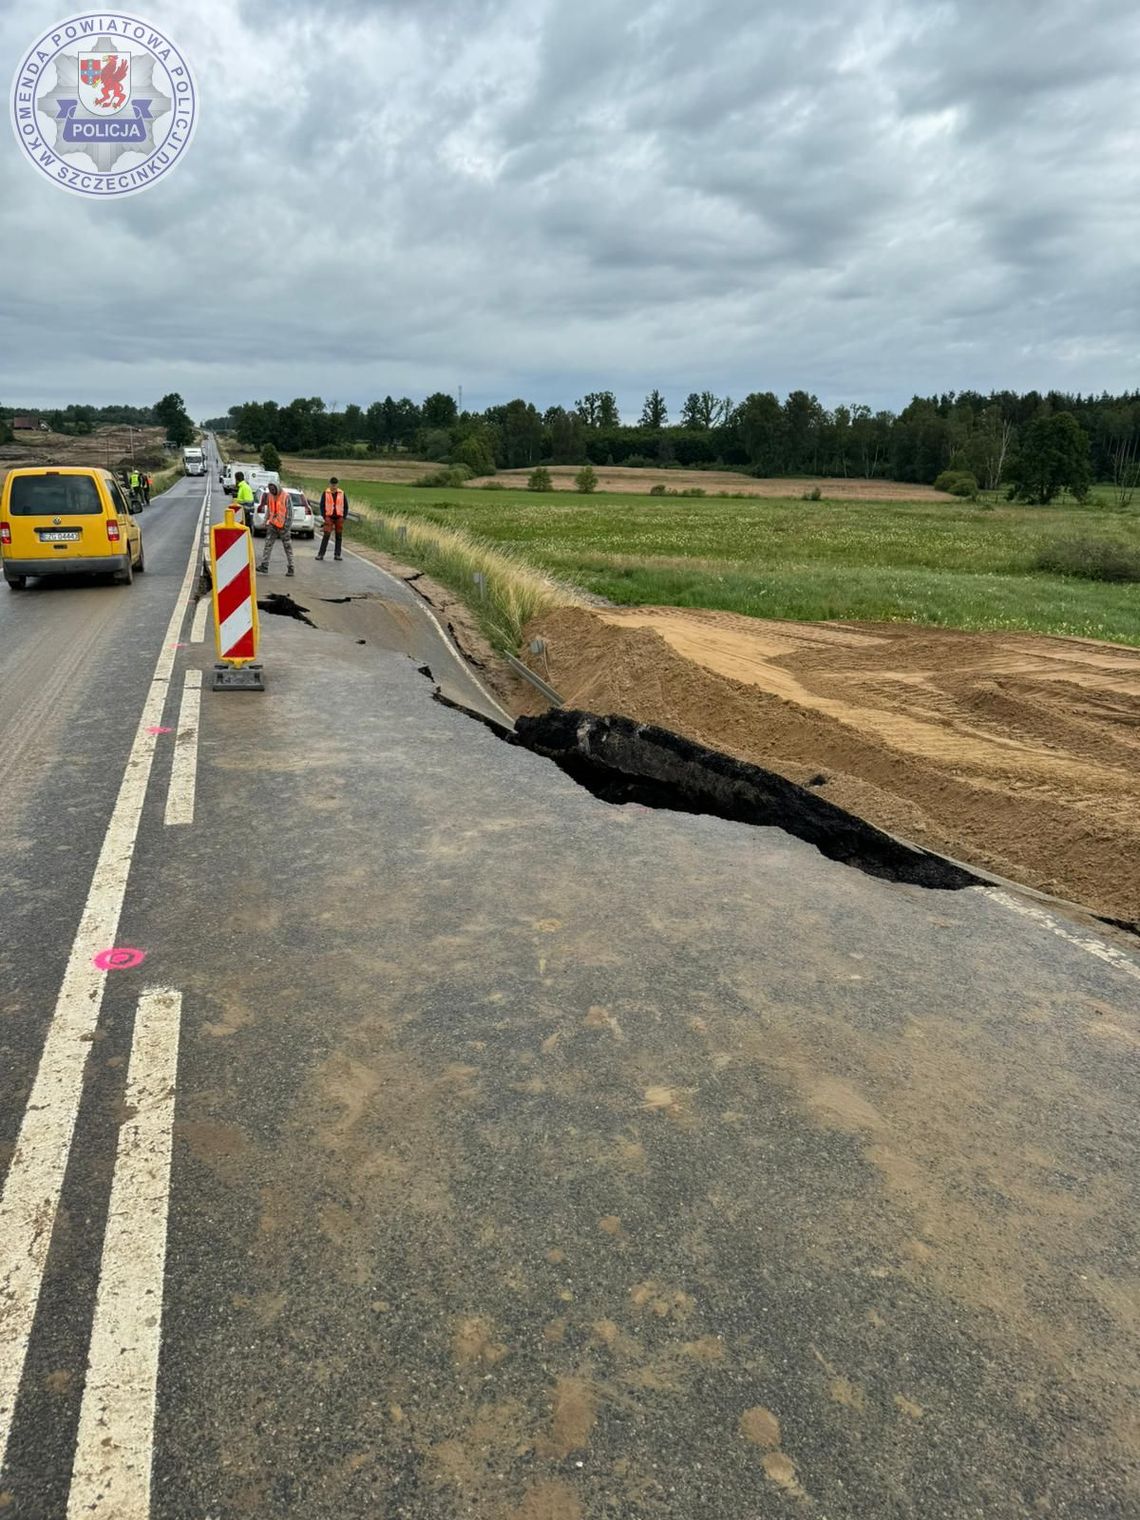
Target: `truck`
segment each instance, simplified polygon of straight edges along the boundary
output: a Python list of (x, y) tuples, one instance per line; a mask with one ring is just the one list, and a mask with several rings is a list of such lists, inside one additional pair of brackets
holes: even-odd
[(200, 475), (205, 475), (206, 471), (205, 458), (201, 447), (185, 447), (182, 452), (184, 471), (187, 476)]

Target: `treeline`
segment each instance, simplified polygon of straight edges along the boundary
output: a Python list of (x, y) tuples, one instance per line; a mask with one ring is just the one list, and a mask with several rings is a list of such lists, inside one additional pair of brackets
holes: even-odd
[(158, 422), (153, 408), (122, 405), (96, 407), (77, 404), (72, 404), (62, 409), (46, 409), (34, 407), (0, 407), (0, 422), (7, 423), (18, 416), (33, 416), (47, 423), (52, 432), (76, 436), (88, 435), (100, 427), (129, 425), (136, 426), (155, 426)]
[(707, 392), (689, 394), (675, 424), (659, 391), (651, 391), (635, 424), (622, 423), (613, 391), (587, 393), (570, 408), (554, 407), (541, 411), (522, 398), (478, 412), (459, 412), (452, 396), (438, 391), (419, 404), (405, 396), (329, 412), (320, 398), (299, 398), (288, 404), (247, 401), (206, 426), (235, 433), (240, 443), (257, 449), (268, 442), (285, 453), (338, 455), (354, 452), (405, 452), (431, 460), (467, 465), (478, 474), (548, 463), (742, 468), (758, 475), (886, 478), (929, 485), (948, 471), (974, 478), (980, 488), (993, 490), (1010, 480), (1035, 420), (1040, 423), (1034, 438), (1047, 436), (1046, 420), (1066, 414), (1075, 419), (1081, 472), (1094, 480), (1113, 480), (1134, 469), (1140, 440), (1140, 393), (1086, 397), (1059, 393), (961, 392), (914, 399), (898, 413), (857, 404), (826, 409), (815, 396), (798, 389), (781, 401), (771, 392), (752, 393), (739, 402)]

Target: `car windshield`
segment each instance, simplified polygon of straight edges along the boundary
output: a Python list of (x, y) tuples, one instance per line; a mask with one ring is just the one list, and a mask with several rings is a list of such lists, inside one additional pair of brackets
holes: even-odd
[(12, 480), (9, 507), (12, 516), (68, 516), (100, 514), (103, 510), (103, 504), (94, 480), (88, 476), (45, 475), (41, 476), (17, 476)]

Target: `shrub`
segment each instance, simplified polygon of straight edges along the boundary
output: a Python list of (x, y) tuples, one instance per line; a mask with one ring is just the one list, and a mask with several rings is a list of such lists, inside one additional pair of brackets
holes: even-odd
[(503, 491), (509, 488), (503, 482), (497, 481), (483, 481), (478, 489), (486, 491)]
[(265, 443), (260, 449), (260, 462), (262, 470), (280, 472), (281, 462), (278, 450), (272, 443)]
[(451, 465), (423, 476), (411, 483), (415, 486), (422, 488), (450, 488), (464, 485), (473, 475), (472, 469), (464, 464)]
[(1104, 582), (1140, 582), (1140, 551), (1113, 541), (1078, 537), (1057, 540), (1040, 548), (1035, 560), (1035, 568), (1054, 574)]
[(822, 492), (820, 486), (815, 486), (810, 491), (806, 491), (801, 494), (801, 499), (807, 501), (822, 501)]
[(464, 465), (475, 475), (494, 475), (496, 468), (493, 453), (486, 439), (476, 434), (472, 434), (463, 439), (450, 454), (451, 462), (456, 465)]
[(666, 496), (667, 487), (662, 483), (655, 483), (650, 489), (649, 494), (652, 496)]
[(975, 498), (978, 494), (978, 483), (976, 478), (971, 472), (962, 470), (945, 470), (933, 482), (935, 489), (963, 498)]
[(597, 489), (598, 479), (596, 472), (591, 465), (587, 464), (578, 471), (575, 476), (575, 485), (578, 492), (582, 494), (588, 494), (593, 492)]
[(632, 468), (650, 468), (657, 466), (657, 461), (652, 460), (646, 456), (634, 453), (628, 456), (622, 461), (623, 467)]
[(705, 489), (700, 487), (691, 487), (683, 489), (679, 494), (683, 497), (690, 498), (700, 498), (706, 495)]
[(533, 470), (527, 478), (527, 490), (535, 492), (550, 492), (553, 488), (552, 478), (549, 470), (543, 465)]

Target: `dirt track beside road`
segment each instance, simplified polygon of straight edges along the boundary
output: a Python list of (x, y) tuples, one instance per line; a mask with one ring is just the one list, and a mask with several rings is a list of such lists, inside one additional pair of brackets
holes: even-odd
[(530, 658), (570, 706), (649, 721), (818, 789), (822, 796), (875, 824), (924, 846), (1073, 901), (1111, 918), (1140, 921), (1140, 650), (1090, 641), (1018, 635), (973, 634), (895, 624), (804, 624), (758, 620), (722, 612), (659, 608), (597, 610), (566, 607), (540, 619), (526, 631), (547, 641), (547, 655)]

